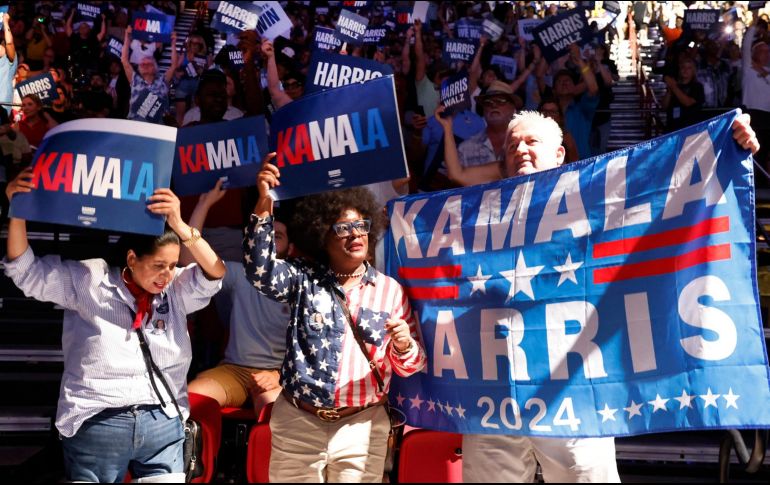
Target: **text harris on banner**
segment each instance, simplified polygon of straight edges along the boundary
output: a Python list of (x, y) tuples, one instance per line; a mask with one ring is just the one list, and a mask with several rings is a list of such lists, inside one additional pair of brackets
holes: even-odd
[(313, 52), (307, 77), (308, 81), (305, 93), (309, 94), (321, 90), (340, 87), (352, 84), (361, 83), (385, 76), (393, 75), (392, 66), (371, 60), (357, 57), (337, 54), (325, 51), (319, 50)]
[(389, 203), (390, 223), (386, 250), (389, 272), (403, 283), (419, 318), (431, 366), (422, 374), (392, 381), (392, 394), (411, 425), (460, 433), (499, 433), (550, 436), (614, 436), (675, 430), (770, 426), (770, 385), (756, 287), (750, 155), (735, 144), (730, 127), (736, 113), (729, 113), (664, 138), (565, 167), (480, 186), (402, 198)]

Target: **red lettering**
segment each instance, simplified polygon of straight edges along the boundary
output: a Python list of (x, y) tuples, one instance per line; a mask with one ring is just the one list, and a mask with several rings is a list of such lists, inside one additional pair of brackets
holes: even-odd
[(311, 142), (310, 142), (308, 133), (307, 125), (304, 124), (296, 126), (295, 143), (295, 160), (289, 162), (293, 164), (301, 164), (303, 161), (303, 157), (307, 162), (314, 161)]
[(53, 184), (50, 177), (50, 170), (51, 166), (58, 155), (57, 151), (49, 154), (42, 154), (38, 159), (33, 171), (33, 183), (36, 188), (40, 187), (42, 180), (42, 188), (45, 190), (53, 190)]
[(288, 163), (295, 164), (295, 157), (292, 153), (289, 144), (290, 144), (293, 128), (289, 127), (284, 131), (279, 131), (277, 138), (277, 160), (276, 165), (280, 168), (284, 167), (286, 162), (284, 158), (288, 159)]
[(133, 29), (136, 30), (141, 31), (145, 31), (146, 29), (147, 20), (142, 18), (138, 18), (134, 20), (134, 24)]
[(60, 191), (59, 187), (63, 185), (64, 191), (70, 193), (72, 192), (73, 170), (73, 153), (65, 153), (60, 157), (56, 172), (53, 179), (52, 186), (53, 186), (52, 190)]
[(193, 173), (197, 172), (193, 164), (192, 157), (192, 153), (193, 145), (188, 145), (187, 147), (183, 146), (179, 146), (179, 152), (180, 166), (183, 174), (187, 174), (188, 170), (193, 172)]
[(202, 170), (210, 170), (211, 168), (208, 161), (207, 154), (205, 148), (203, 144), (196, 144), (196, 163), (194, 171), (199, 172)]

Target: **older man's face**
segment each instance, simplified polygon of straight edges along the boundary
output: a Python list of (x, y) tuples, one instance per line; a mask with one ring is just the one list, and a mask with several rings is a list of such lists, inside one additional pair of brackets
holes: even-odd
[(549, 135), (551, 131), (545, 128), (539, 123), (520, 122), (508, 133), (507, 146), (505, 158), (506, 169), (508, 176), (524, 175), (558, 167), (564, 162), (564, 148), (553, 141)]
[(481, 103), (483, 108), (484, 118), (488, 125), (497, 126), (509, 123), (516, 111), (516, 107), (512, 101), (508, 96), (500, 95), (502, 96), (493, 96), (485, 98)]

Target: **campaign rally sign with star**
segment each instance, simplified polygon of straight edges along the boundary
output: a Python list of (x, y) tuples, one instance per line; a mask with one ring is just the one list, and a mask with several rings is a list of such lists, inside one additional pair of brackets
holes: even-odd
[(731, 139), (735, 110), (717, 118), (629, 148), (552, 170), (462, 189), (403, 197), (389, 203), (390, 224), (386, 254), (389, 272), (403, 283), (418, 316), (429, 364), (423, 373), (393, 382), (389, 396), (413, 426), (463, 433), (489, 433), (571, 437), (616, 436), (687, 429), (764, 427), (770, 425), (770, 387), (756, 281), (752, 158)]

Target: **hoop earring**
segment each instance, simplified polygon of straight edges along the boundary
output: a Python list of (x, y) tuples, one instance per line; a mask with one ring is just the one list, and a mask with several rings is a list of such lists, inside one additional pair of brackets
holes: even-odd
[[(128, 267), (124, 267), (122, 271), (121, 270), (121, 275), (123, 282), (127, 285), (131, 284), (126, 277), (125, 273), (127, 269), (129, 269)], [(130, 279), (133, 281), (133, 278)]]

